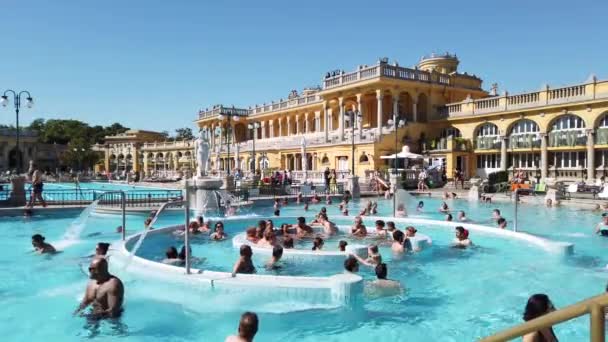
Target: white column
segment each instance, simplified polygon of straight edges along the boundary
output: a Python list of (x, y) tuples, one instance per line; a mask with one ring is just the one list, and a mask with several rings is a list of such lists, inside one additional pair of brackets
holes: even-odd
[(338, 120), (339, 132), (339, 140), (342, 141), (344, 140), (344, 128), (345, 124), (344, 115), (345, 117), (344, 99), (345, 98), (341, 97), (337, 100), (339, 100), (339, 116)]
[(211, 126), (210, 137), (210, 144), (212, 148), (215, 147), (215, 125), (212, 124)]
[(595, 166), (594, 135), (594, 130), (590, 128), (587, 132), (587, 180), (591, 182), (595, 180)]
[(507, 156), (507, 143), (508, 139), (505, 135), (500, 137), (501, 141), (501, 152), (500, 157), (501, 155), (501, 161), (500, 166), (502, 171), (506, 171), (508, 163), (507, 162), (508, 157)]
[(297, 114), (296, 113), (295, 118), (296, 135), (301, 133), (300, 120), (299, 121), (300, 116)]
[(362, 108), (362, 94), (358, 94), (356, 95), (357, 101), (357, 109), (360, 114), (361, 120), (361, 121), (357, 123), (358, 125), (359, 130), (359, 134), (360, 138), (362, 136), (362, 132), (363, 120), (364, 116)]
[(399, 112), (399, 99), (398, 95), (394, 95), (393, 93), (393, 107), (392, 112), (393, 110), (393, 115), (394, 117), (398, 117), (400, 113)]
[(334, 130), (333, 123), (333, 109), (331, 108), (328, 109), (329, 126), (329, 130), (332, 131)]
[(383, 112), (382, 104), (383, 96), (382, 90), (378, 89), (377, 91), (376, 89), (377, 107), (377, 124), (378, 134), (381, 135)]
[(265, 139), (266, 137), (265, 121), (263, 121), (260, 123), (261, 131), (261, 139)]
[(268, 121), (269, 125), (269, 132), (270, 138), (274, 138), (274, 120), (270, 120)]
[(413, 121), (416, 122), (417, 122), (417, 103), (414, 99), (412, 103), (412, 107)]
[(286, 118), (287, 122), (287, 132), (286, 136), (290, 136), (291, 134), (291, 121), (289, 116)]
[(324, 124), (325, 140), (326, 142), (329, 141), (329, 108), (327, 108), (327, 102), (324, 102), (323, 111), (324, 109), (323, 119), (324, 117)]
[(548, 176), (548, 156), (547, 139), (547, 135), (546, 133), (542, 133), (540, 134), (541, 142), (541, 156), (540, 160), (541, 174), (541, 178), (544, 182)]
[(282, 121), (280, 118), (276, 120), (278, 120), (278, 136), (281, 137), (283, 136), (282, 129)]
[(304, 118), (305, 116), (305, 128), (304, 126), (305, 132), (303, 133), (309, 133), (309, 127), (310, 129), (309, 120), (309, 114), (310, 113), (306, 112)]
[(315, 133), (319, 132), (320, 130), (320, 119), (321, 115), (320, 111), (315, 111), (315, 126), (314, 124), (315, 129)]

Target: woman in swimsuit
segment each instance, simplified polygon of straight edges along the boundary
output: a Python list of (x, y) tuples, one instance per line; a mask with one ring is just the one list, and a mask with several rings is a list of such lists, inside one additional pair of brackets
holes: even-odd
[(252, 274), (256, 272), (255, 266), (253, 265), (252, 258), (252, 248), (248, 245), (242, 245), (240, 248), (240, 258), (236, 262), (233, 268), (232, 276), (235, 277), (237, 273)]
[[(523, 317), (524, 321), (529, 321), (554, 311), (556, 311), (549, 297), (545, 294), (533, 294), (528, 300)], [(527, 334), (523, 336), (523, 342), (557, 342), (558, 340), (551, 326)]]

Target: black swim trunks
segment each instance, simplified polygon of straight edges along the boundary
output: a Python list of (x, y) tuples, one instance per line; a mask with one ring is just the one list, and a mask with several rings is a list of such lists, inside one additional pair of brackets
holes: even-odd
[(604, 236), (608, 236), (608, 229), (603, 229), (599, 231), (600, 235)]
[(43, 189), (43, 183), (35, 183), (37, 184), (33, 184), (33, 189), (34, 193), (42, 193)]

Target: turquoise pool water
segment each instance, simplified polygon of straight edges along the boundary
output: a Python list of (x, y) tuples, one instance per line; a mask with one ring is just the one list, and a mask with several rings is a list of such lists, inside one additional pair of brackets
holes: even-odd
[[(321, 310), (301, 306), (293, 313), (293, 307), (278, 307), (248, 297), (246, 292), (230, 298), (220, 295), (201, 298), (197, 291), (183, 291), (166, 284), (121, 274), (126, 285), (126, 312), (118, 322), (87, 323), (84, 318), (70, 316), (86, 285), (82, 257), (91, 254), (95, 243), (120, 238), (114, 231), (120, 223), (119, 216), (93, 215), (88, 219), (78, 241), (65, 240), (65, 233), (78, 212), (51, 217), (37, 216), (27, 219), (20, 217), (0, 218), (0, 265), (4, 279), (0, 284), (0, 301), (5, 309), (0, 312), (0, 333), (9, 341), (41, 339), (67, 341), (88, 338), (103, 340), (119, 337), (127, 341), (220, 341), (236, 331), (239, 315), (246, 310), (258, 311), (261, 323), (257, 341), (403, 341), (471, 341), (519, 322), (527, 298), (533, 293), (546, 292), (559, 308), (603, 291), (608, 277), (605, 267), (608, 257), (603, 251), (608, 247), (608, 239), (593, 235), (593, 228), (600, 214), (565, 208), (553, 209), (524, 205), (520, 209), (520, 229), (555, 240), (574, 242), (576, 251), (570, 256), (555, 255), (520, 241), (473, 233), (471, 238), (478, 247), (467, 251), (448, 248), (454, 232), (438, 226), (418, 226), (419, 231), (431, 237), (434, 243), (430, 248), (401, 260), (393, 260), (387, 248), (380, 249), (389, 267), (389, 277), (401, 281), (407, 289), (403, 296), (377, 299), (364, 299), (362, 307)], [(210, 269), (229, 270), (238, 254), (230, 240), (218, 243), (201, 239), (193, 244), (193, 256), (203, 258)], [(500, 208), (512, 227), (512, 206), (508, 204), (482, 204), (453, 200), (447, 203), (456, 210), (463, 210), (477, 223), (489, 223), (492, 209)], [(341, 265), (318, 263), (287, 265), (282, 274), (305, 275), (326, 275), (341, 272)], [(50, 242), (65, 246), (62, 253), (50, 257), (33, 255), (30, 251), (30, 236), (35, 233), (43, 233)], [(588, 319), (583, 318), (555, 327), (560, 340), (571, 341), (587, 339)], [(180, 247), (180, 240), (167, 236), (147, 239), (138, 254), (151, 259), (159, 259), (170, 243)], [(409, 214), (435, 219), (444, 219), (437, 211), (441, 200), (424, 198), (425, 210), (416, 215), (414, 200), (407, 205)], [(281, 215), (312, 217), (323, 205), (314, 205), (307, 214), (296, 204), (282, 208)], [(259, 219), (253, 217), (239, 223), (226, 222), (227, 232), (231, 236)], [(177, 214), (167, 214), (159, 219), (156, 227), (180, 223), (184, 220)], [(337, 205), (328, 206), (330, 217), (339, 224), (349, 224), (352, 219), (339, 216)], [(143, 228), (143, 216), (129, 216), (127, 226), (129, 231)], [(380, 215), (392, 212), (391, 203), (379, 199)], [(361, 274), (365, 279), (373, 279), (373, 270), (362, 267)], [(253, 211), (260, 216), (270, 215), (271, 208), (257, 208)], [(260, 269), (266, 258), (255, 255), (253, 260)], [(350, 205), (354, 213), (367, 199)], [(289, 220), (274, 217), (275, 226)], [(325, 249), (336, 247), (327, 242)]]
[[(101, 191), (118, 190), (132, 191), (135, 190), (171, 190), (166, 188), (124, 184), (117, 183), (95, 182), (80, 182), (80, 188), (84, 190), (97, 190)], [(72, 189), (76, 189), (76, 183), (44, 183), (44, 190), (55, 190)]]

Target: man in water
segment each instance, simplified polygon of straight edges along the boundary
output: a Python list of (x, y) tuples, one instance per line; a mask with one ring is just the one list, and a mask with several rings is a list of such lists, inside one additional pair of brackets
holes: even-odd
[(81, 303), (74, 313), (75, 314), (79, 313), (90, 305), (92, 305), (92, 309), (91, 317), (96, 319), (111, 318), (119, 317), (122, 312), (122, 307), (124, 295), (124, 288), (120, 279), (109, 273), (108, 268), (108, 261), (104, 258), (94, 258), (90, 264), (89, 269), (91, 280), (87, 286), (84, 296)]
[(226, 338), (225, 342), (252, 342), (258, 330), (259, 320), (258, 322), (258, 317), (255, 313), (251, 312), (246, 312), (242, 314), (239, 324), (238, 331), (238, 335), (233, 335)]
[(110, 244), (105, 242), (99, 242), (96, 247), (95, 252), (95, 257), (101, 257), (105, 258), (109, 248)]
[(298, 237), (305, 237), (310, 235), (313, 233), (313, 229), (308, 225), (307, 226), (306, 221), (304, 217), (299, 217), (297, 218), (297, 222), (296, 229), (297, 233), (296, 233)]
[(36, 234), (32, 236), (32, 245), (37, 253), (42, 254), (51, 254), (56, 252), (55, 248), (50, 244), (45, 242), (45, 237), (40, 234)]
[(387, 267), (385, 263), (380, 263), (375, 267), (375, 271), (377, 278), (376, 280), (369, 282), (365, 289), (366, 295), (373, 298), (391, 296), (402, 294), (403, 290), (400, 282), (393, 280), (387, 279)]
[(602, 221), (596, 225), (595, 229), (595, 233), (599, 235), (606, 236), (608, 236), (608, 213), (603, 213), (602, 216)]

